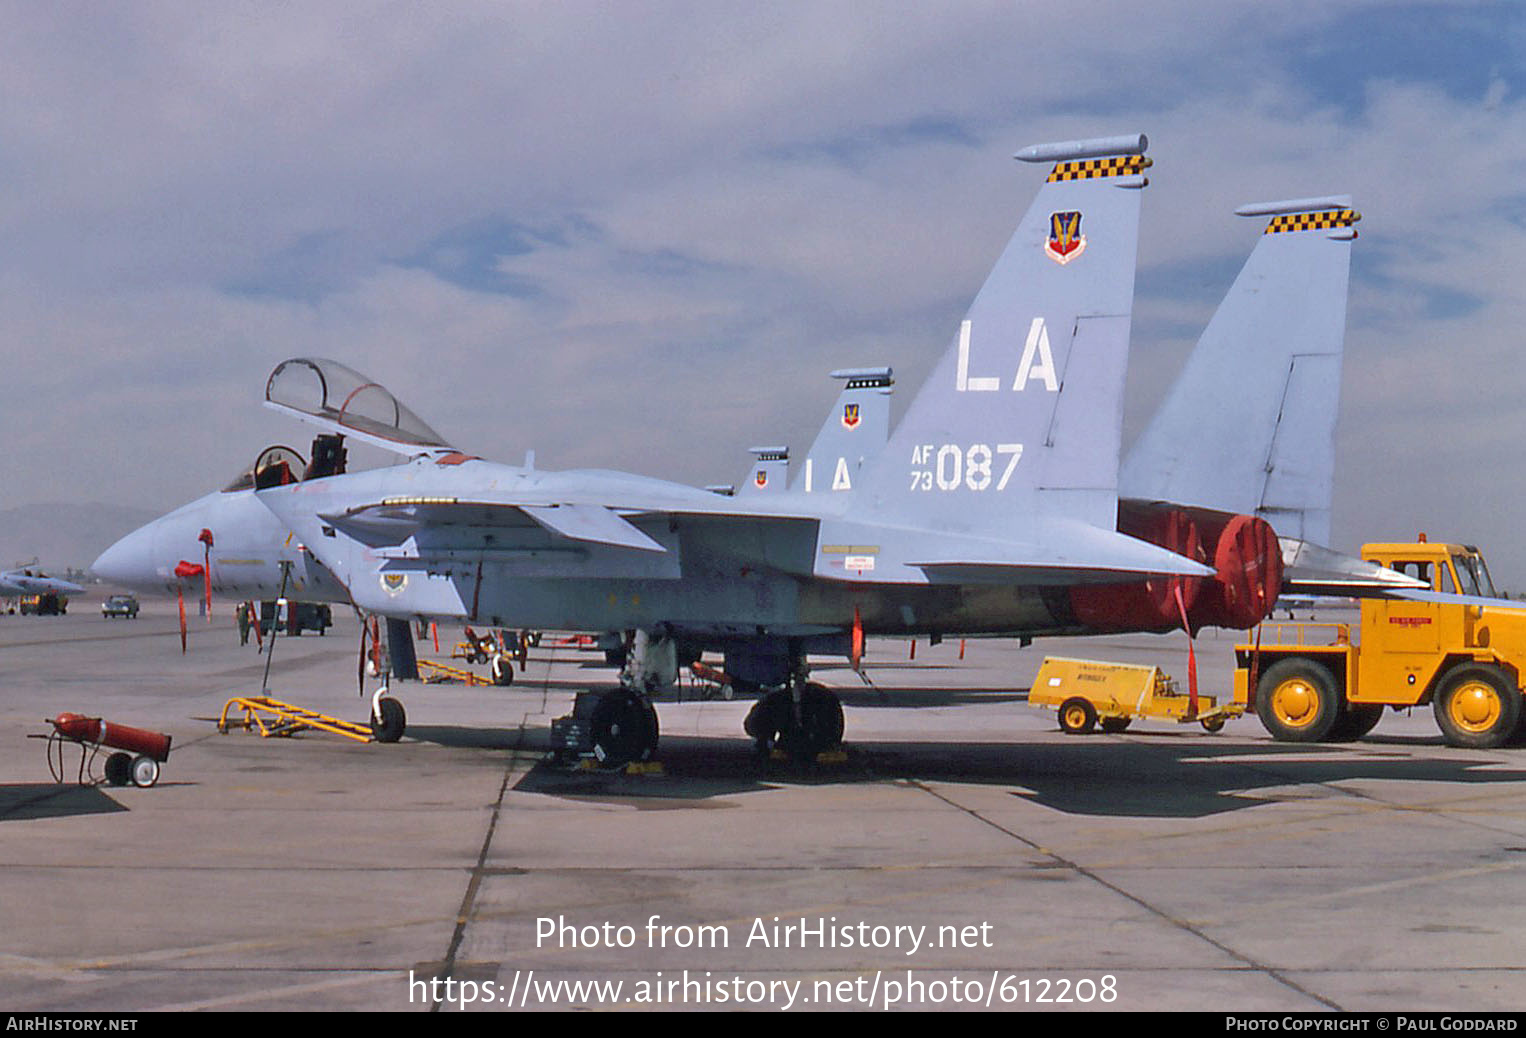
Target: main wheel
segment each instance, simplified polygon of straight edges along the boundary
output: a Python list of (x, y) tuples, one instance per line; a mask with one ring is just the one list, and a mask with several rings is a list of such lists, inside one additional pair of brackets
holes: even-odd
[(845, 725), (841, 701), (835, 693), (819, 684), (809, 683), (801, 689), (801, 723), (798, 731), (792, 733), (790, 748), (792, 752), (811, 757), (840, 745)]
[(1356, 741), (1370, 732), (1381, 719), (1383, 708), (1382, 704), (1355, 704), (1347, 702), (1327, 739), (1333, 742), (1345, 742)]
[(1058, 719), (1061, 730), (1069, 734), (1083, 734), (1090, 733), (1096, 725), (1097, 715), (1094, 707), (1086, 699), (1073, 698), (1064, 702), (1059, 709)]
[(373, 716), (371, 723), (373, 735), (378, 743), (394, 743), (400, 740), (406, 728), (406, 713), (400, 701), (392, 697), (383, 697), (377, 703), (378, 716)]
[(1459, 667), (1447, 674), (1432, 703), (1438, 726), (1449, 745), (1470, 748), (1493, 748), (1502, 745), (1511, 737), (1520, 721), (1522, 712), (1521, 695), (1507, 674), (1491, 664)]
[(658, 740), (658, 724), (655, 710), (648, 703), (627, 691), (607, 693), (601, 697), (592, 714), (591, 723), (594, 755), (604, 764), (616, 765), (649, 760), (656, 751)]
[(754, 740), (756, 750), (763, 755), (769, 753), (779, 741), (781, 733), (787, 731), (791, 723), (792, 706), (788, 693), (773, 691), (762, 694), (749, 710), (743, 725), (745, 733)]
[(1275, 740), (1292, 742), (1319, 742), (1327, 738), (1340, 716), (1341, 700), (1330, 671), (1320, 664), (1307, 658), (1282, 659), (1266, 669), (1258, 682), (1256, 711), (1263, 724)]

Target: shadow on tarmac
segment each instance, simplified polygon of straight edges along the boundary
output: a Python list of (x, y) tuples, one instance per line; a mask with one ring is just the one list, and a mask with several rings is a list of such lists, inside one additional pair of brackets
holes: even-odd
[(48, 783), (0, 784), (0, 821), (28, 820), (124, 812), (129, 810), (114, 800), (98, 787), (73, 784)]
[(1103, 736), (1082, 737), (1047, 743), (848, 742), (846, 763), (830, 764), (773, 761), (756, 754), (747, 740), (664, 736), (661, 743), (662, 776), (629, 776), (615, 771), (582, 771), (560, 764), (539, 762), (512, 787), (519, 792), (639, 805), (633, 800), (701, 802), (712, 798), (791, 787), (845, 785), (882, 782), (1008, 786), (1011, 795), (1068, 815), (1147, 818), (1203, 818), (1273, 803), (1307, 801), (1352, 795), (1345, 783), (1426, 782), (1478, 787), (1526, 781), (1526, 766), (1502, 768), (1497, 760), (1442, 748), (1438, 756), (1419, 759), (1394, 747), (1414, 744), (1419, 740), (1386, 739), (1339, 745), (1215, 744), (1211, 738), (1185, 733), (1148, 736), (1148, 742)]

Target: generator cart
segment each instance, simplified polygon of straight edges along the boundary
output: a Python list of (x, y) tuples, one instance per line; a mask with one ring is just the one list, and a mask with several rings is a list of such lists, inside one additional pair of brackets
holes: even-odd
[(1214, 696), (1192, 695), (1179, 691), (1175, 681), (1157, 667), (1051, 657), (1046, 657), (1038, 672), (1028, 696), (1029, 705), (1057, 709), (1060, 729), (1071, 734), (1085, 734), (1100, 724), (1102, 731), (1112, 733), (1124, 731), (1136, 716), (1188, 723), (1199, 723), (1209, 732), (1218, 732), (1229, 718), (1241, 716), (1245, 707), (1235, 703), (1218, 704)]

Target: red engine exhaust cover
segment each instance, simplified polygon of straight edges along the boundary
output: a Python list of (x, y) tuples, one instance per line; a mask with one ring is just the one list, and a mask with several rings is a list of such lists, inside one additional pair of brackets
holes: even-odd
[(1247, 630), (1270, 614), (1282, 587), (1282, 560), (1280, 544), (1273, 528), (1262, 519), (1201, 509), (1134, 502), (1120, 502), (1119, 531), (1214, 567), (1214, 578), (1171, 577), (1130, 584), (1083, 586), (1070, 591), (1070, 605), (1077, 620), (1096, 631), (1142, 630), (1164, 632), (1181, 626), (1181, 611), (1175, 596), (1179, 588), (1192, 632), (1208, 626)]

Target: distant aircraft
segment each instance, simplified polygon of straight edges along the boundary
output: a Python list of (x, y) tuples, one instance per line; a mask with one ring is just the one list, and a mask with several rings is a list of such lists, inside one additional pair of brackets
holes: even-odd
[(55, 594), (63, 596), (83, 594), (85, 589), (78, 584), (58, 578), (53, 578), (32, 567), (26, 567), (0, 572), (0, 597), (15, 597), (32, 595)]
[(890, 395), (894, 384), (890, 367), (833, 370), (831, 377), (845, 383), (805, 458), (800, 474), (789, 480), (789, 447), (782, 446), (750, 448), (756, 460), (736, 494), (743, 497), (759, 492), (778, 492), (787, 489), (805, 493), (850, 491), (862, 463), (879, 452), (888, 438)]

